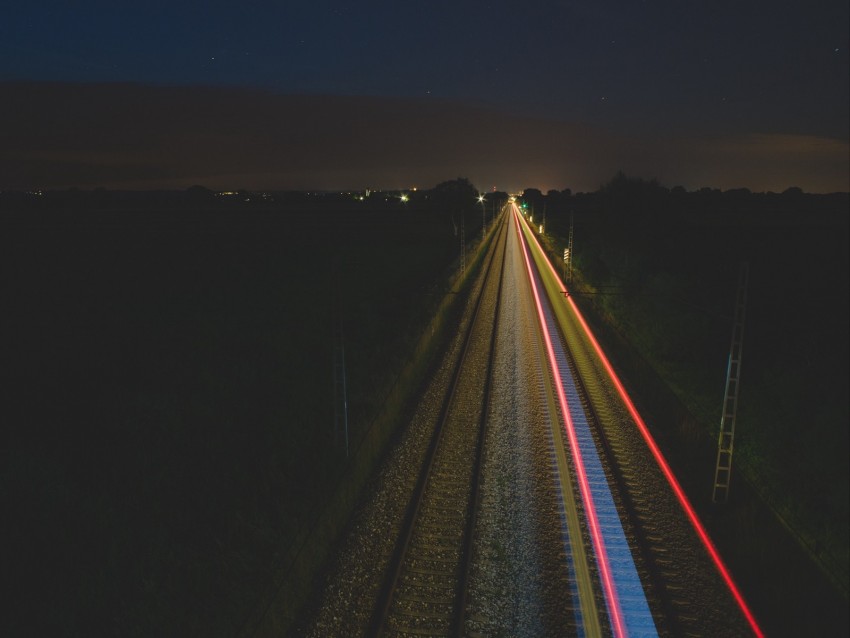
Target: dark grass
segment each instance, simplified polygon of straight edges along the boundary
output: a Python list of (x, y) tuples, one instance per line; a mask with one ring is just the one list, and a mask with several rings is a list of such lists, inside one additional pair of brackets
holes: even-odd
[(152, 203), (150, 195), (101, 203), (85, 197), (34, 206), (3, 206), (2, 223), (2, 437), (0, 488), (4, 521), (2, 572), (10, 593), (2, 626), (9, 635), (230, 635), (238, 632), (272, 579), (275, 561), (327, 497), (343, 465), (344, 453), (333, 433), (331, 326), (341, 314), (345, 331), (352, 438), (380, 406), (389, 379), (397, 373), (436, 300), (435, 291), (458, 251), (450, 219), (422, 203), (407, 209), (383, 200), (354, 205), (345, 200), (291, 204), (175, 201), (164, 194)]
[[(560, 207), (550, 205), (547, 227), (552, 254), (560, 256), (568, 234), (570, 209), (574, 216), (576, 267), (575, 296), (596, 322), (621, 369), (629, 372), (633, 394), (649, 415), (657, 416), (655, 433), (699, 509), (716, 521), (720, 539), (747, 581), (749, 590), (775, 623), (793, 605), (788, 597), (800, 583), (829, 579), (832, 588), (816, 585), (825, 601), (794, 604), (798, 617), (814, 624), (813, 610), (826, 603), (821, 621), (845, 626), (848, 576), (848, 341), (848, 208), (846, 195), (766, 194), (668, 191), (653, 184), (615, 181), (597, 193), (567, 198)], [(750, 274), (735, 447), (732, 503), (727, 514), (711, 506), (710, 496), (740, 262), (749, 262)], [(785, 528), (807, 557), (797, 562), (778, 528)], [(774, 512), (765, 516), (756, 500), (749, 500), (742, 478)], [(762, 572), (746, 573), (758, 564)]]
[[(337, 307), (345, 327), (352, 437), (355, 441), (375, 414), (442, 292), (447, 272), (458, 251), (450, 214), (421, 200), (404, 209), (395, 201), (292, 197), (272, 202), (219, 201), (182, 195), (86, 193), (53, 198), (0, 197), (0, 397), (0, 503), (4, 517), (1, 571), (8, 597), (1, 629), (8, 635), (234, 635), (274, 579), (274, 567), (338, 482), (346, 460), (332, 429), (331, 327)], [(618, 200), (603, 192), (566, 199), (576, 212), (576, 256), (581, 272), (598, 291), (616, 292), (585, 298), (673, 390), (709, 434), (719, 421), (738, 262), (745, 257), (751, 264), (751, 294), (745, 343), (736, 465), (773, 500), (812, 555), (837, 566), (846, 583), (847, 497), (847, 200), (783, 196), (719, 198), (716, 193), (668, 195), (645, 207), (639, 195)], [(569, 209), (550, 205), (546, 230), (565, 233)], [(469, 238), (480, 216), (473, 206), (465, 227)], [(673, 233), (664, 225), (674, 212)]]

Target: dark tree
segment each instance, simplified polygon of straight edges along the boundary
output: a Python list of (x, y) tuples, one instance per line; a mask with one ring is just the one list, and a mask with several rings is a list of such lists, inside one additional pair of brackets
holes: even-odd
[(541, 191), (536, 188), (526, 188), (521, 196), (522, 202), (527, 205), (528, 210), (533, 211), (538, 211), (542, 212), (545, 199)]
[(454, 212), (472, 209), (477, 201), (478, 191), (467, 178), (457, 178), (457, 179), (443, 182), (434, 187), (432, 191), (432, 197), (437, 204)]

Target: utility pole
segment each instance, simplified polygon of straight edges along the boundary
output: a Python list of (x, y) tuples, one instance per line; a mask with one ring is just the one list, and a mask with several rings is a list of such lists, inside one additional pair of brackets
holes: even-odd
[(740, 269), (736, 299), (736, 304), (732, 338), (727, 369), (727, 375), (718, 443), (718, 449), (712, 498), (715, 503), (727, 503), (730, 488), (733, 447), (739, 387), (748, 280), (748, 262), (743, 262)]
[(482, 208), (482, 240), (486, 232), (487, 225), (486, 218), (486, 198), (484, 194), (479, 194), (477, 201), (481, 204)]
[(465, 217), (462, 211), (461, 214), (461, 228), (460, 232), (461, 250), (461, 275), (463, 276), (465, 272)]

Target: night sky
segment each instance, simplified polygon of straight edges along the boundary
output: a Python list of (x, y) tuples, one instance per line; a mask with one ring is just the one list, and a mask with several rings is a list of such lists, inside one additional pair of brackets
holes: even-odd
[(850, 191), (850, 76), (847, 0), (644, 1), (414, 2), (385, 1), (169, 2), (61, 2), (49, 0), (6, 5), (0, 23), (0, 188), (103, 187), (157, 188), (190, 186), (266, 188), (342, 188), (427, 186), (463, 174), (480, 187), (592, 190), (619, 171), (673, 185), (779, 191), (794, 185), (813, 192)]

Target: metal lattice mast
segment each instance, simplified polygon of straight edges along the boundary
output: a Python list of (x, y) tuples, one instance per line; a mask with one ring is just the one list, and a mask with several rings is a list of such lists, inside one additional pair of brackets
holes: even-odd
[(568, 246), (569, 253), (568, 254), (569, 257), (568, 262), (568, 281), (571, 282), (572, 280), (572, 274), (573, 250), (573, 214), (571, 211), (570, 218), (570, 224)]
[(743, 262), (740, 269), (737, 293), (732, 339), (727, 369), (727, 376), (720, 427), (715, 475), (712, 499), (716, 503), (727, 503), (730, 488), (735, 426), (740, 381), (742, 350), (749, 270), (747, 262)]
[(567, 265), (569, 261), (570, 257), (570, 249), (565, 247), (563, 257), (563, 275), (562, 280), (566, 285), (567, 277)]

